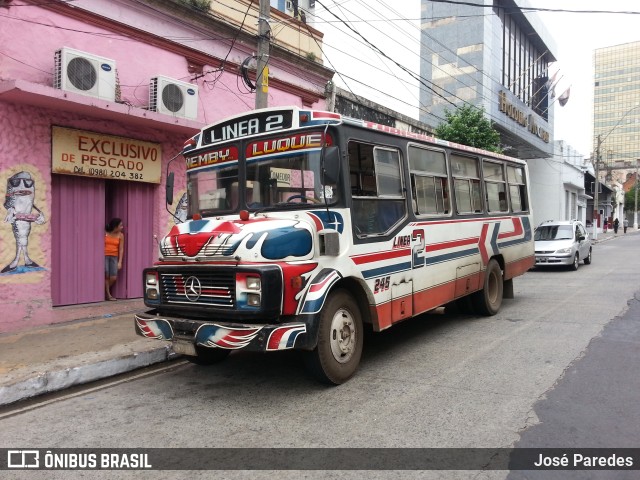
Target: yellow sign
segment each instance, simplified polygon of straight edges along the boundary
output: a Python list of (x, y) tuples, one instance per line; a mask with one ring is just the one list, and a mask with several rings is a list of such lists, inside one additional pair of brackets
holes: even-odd
[(101, 134), (85, 131), (52, 126), (52, 173), (74, 175), (108, 179), (135, 181), (151, 183), (160, 183), (161, 176), (162, 150), (159, 144), (115, 136)]
[(267, 93), (268, 91), (268, 85), (269, 79), (268, 81), (269, 75), (269, 69), (267, 65), (265, 65), (263, 70), (262, 79), (262, 92)]

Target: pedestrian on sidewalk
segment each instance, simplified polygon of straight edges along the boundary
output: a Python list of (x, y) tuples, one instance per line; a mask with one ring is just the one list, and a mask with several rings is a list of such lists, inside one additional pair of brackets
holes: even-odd
[(118, 271), (121, 270), (124, 251), (124, 245), (123, 224), (121, 218), (114, 218), (106, 225), (105, 244), (105, 289), (106, 299), (112, 301), (117, 300), (111, 294), (111, 288), (117, 280)]
[(603, 232), (606, 233), (607, 233), (608, 225), (608, 220), (606, 217), (604, 220), (603, 228)]
[(628, 226), (628, 222), (629, 223), (627, 219), (625, 218), (623, 221), (623, 232), (626, 234)]
[(619, 219), (617, 218), (616, 217), (613, 223), (614, 233), (615, 234), (617, 234), (619, 226)]

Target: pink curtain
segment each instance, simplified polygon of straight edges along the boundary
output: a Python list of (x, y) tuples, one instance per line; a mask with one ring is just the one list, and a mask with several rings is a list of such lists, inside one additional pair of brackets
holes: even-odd
[(121, 218), (124, 224), (125, 248), (123, 268), (119, 273), (118, 280), (112, 293), (118, 298), (141, 298), (143, 293), (142, 280), (142, 269), (151, 266), (154, 259), (155, 246), (153, 236), (153, 203), (154, 185), (140, 182), (131, 182), (115, 181), (108, 183), (106, 195), (107, 211), (105, 223), (114, 217)]
[(53, 175), (52, 206), (52, 300), (54, 306), (81, 304), (104, 301), (104, 244), (105, 224), (115, 217), (121, 218), (125, 227), (125, 251), (123, 265), (111, 293), (118, 299), (142, 297), (142, 269), (152, 265), (157, 250), (153, 237), (153, 198), (155, 185), (137, 182), (109, 181), (66, 175)]
[(56, 306), (104, 301), (104, 236), (105, 186), (104, 181), (68, 175), (53, 175), (52, 184), (52, 252), (51, 256), (52, 302)]

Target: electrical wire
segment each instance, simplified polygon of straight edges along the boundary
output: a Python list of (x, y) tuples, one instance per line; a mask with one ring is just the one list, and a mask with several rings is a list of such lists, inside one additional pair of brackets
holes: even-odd
[[(424, 86), (435, 95), (454, 107), (458, 106), (446, 97), (438, 92), (433, 88), (424, 82), (428, 82), (435, 86), (433, 83), (416, 74), (411, 76)], [(446, 89), (441, 87), (436, 87), (441, 88), (444, 93), (448, 94), (451, 98), (456, 99), (464, 105), (468, 105), (474, 108), (478, 108), (477, 106), (461, 98), (457, 95), (450, 92)], [(435, 67), (439, 69), (446, 75), (451, 77), (464, 86), (471, 88), (476, 88), (467, 84), (458, 77), (454, 77), (450, 74), (446, 72), (440, 67), (436, 65)], [(496, 80), (488, 76), (484, 71), (480, 71), (470, 63), (466, 62), (473, 67), (475, 72), (484, 75), (492, 81), (501, 86), (502, 84)], [(328, 10), (322, 2), (318, 1), (319, 4), (329, 13), (340, 20), (343, 24), (348, 26), (345, 20), (339, 17), (334, 13)], [(376, 52), (380, 50), (377, 46), (371, 44), (363, 37), (363, 43)], [(481, 87), (482, 83), (478, 80), (474, 79), (457, 67), (456, 68), (462, 73), (473, 80)], [(447, 50), (457, 57), (456, 53), (435, 39), (433, 39)], [(497, 117), (491, 115), (490, 112), (485, 111), (484, 114), (496, 122)], [(480, 98), (488, 102), (491, 100), (480, 93)], [(419, 42), (421, 46), (425, 46), (423, 42)], [(421, 62), (425, 60), (419, 55)], [(405, 44), (401, 47), (408, 49)], [(391, 10), (392, 8), (381, 2)], [(355, 32), (355, 29), (351, 28), (349, 29)], [(435, 52), (432, 48), (431, 51)], [(398, 63), (394, 61), (398, 66)]]
[[(236, 32), (235, 36), (234, 36), (228, 51), (226, 55), (222, 61), (220, 69), (216, 70), (217, 75), (214, 79), (209, 85), (212, 90), (215, 86), (215, 84), (225, 70), (226, 63), (229, 56), (239, 36), (243, 29), (246, 20), (249, 14), (253, 1), (249, 2), (249, 3), (239, 27)], [(198, 76), (193, 79), (197, 80)], [(206, 84), (207, 80), (202, 83)]]
[[(377, 57), (381, 60), (380, 63), (385, 66), (389, 74), (395, 78), (407, 91), (408, 93), (412, 95), (418, 104), (420, 103), (419, 98), (410, 90), (408, 86), (408, 82), (402, 82), (398, 76), (394, 73), (390, 65), (388, 65), (380, 55), (375, 51)], [(352, 11), (347, 9), (343, 6), (338, 7), (350, 13), (353, 16), (362, 19)], [(386, 33), (376, 27), (374, 29), (381, 34), (387, 36)]]
[(553, 12), (576, 13), (603, 14), (640, 14), (640, 12), (632, 11), (622, 11), (600, 10), (583, 10), (561, 9), (534, 7), (519, 7), (497, 6), (492, 4), (488, 5), (462, 1), (458, 0), (429, 0), (433, 3), (441, 3), (457, 5), (471, 6), (481, 8), (498, 8), (503, 9), (507, 12)]
[[(575, 10), (557, 9), (525, 8), (513, 10), (526, 11), (540, 11), (561, 12), (584, 13), (601, 13), (624, 14), (639, 14), (640, 12), (606, 11), (606, 10)], [(112, 34), (96, 32), (89, 32), (44, 24), (39, 22), (29, 21), (28, 22), (45, 26), (56, 28), (108, 38), (132, 41), (132, 39), (119, 34)], [(243, 12), (241, 10), (228, 7), (244, 14), (243, 20), (241, 26), (237, 31), (231, 42), (229, 50), (222, 63), (225, 64), (241, 31), (245, 21), (248, 17), (257, 18), (255, 15), (250, 14), (251, 3), (248, 9)], [(362, 37), (364, 41), (377, 55), (381, 55), (403, 70), (413, 78), (421, 83), (423, 82), (417, 78), (414, 73), (409, 71), (379, 49)], [(433, 0), (437, 3), (445, 3), (467, 5), (486, 8), (490, 7), (493, 8), (493, 5), (483, 5), (470, 2), (464, 2), (439, 0)], [(359, 20), (349, 21), (338, 17), (335, 22), (340, 24), (347, 25), (368, 21), (361, 18)], [(228, 38), (212, 35), (207, 35), (201, 40), (213, 40), (228, 41)], [(168, 37), (169, 39), (187, 41), (201, 41), (196, 37)], [(191, 26), (189, 23), (181, 21), (172, 16), (173, 23), (187, 26)], [(150, 7), (148, 3), (136, 0), (139, 3), (158, 12), (165, 14), (163, 11)], [(22, 6), (27, 6), (48, 5), (54, 3), (44, 3), (40, 4), (20, 5), (11, 5), (11, 7)], [(216, 78), (220, 78), (224, 70), (216, 70), (210, 73), (218, 73)], [(343, 6), (352, 0), (347, 0), (340, 3), (335, 2), (336, 5)], [(327, 58), (328, 62), (340, 77), (342, 75), (337, 71), (329, 59)], [(396, 76), (396, 79), (406, 85), (407, 81)], [(4, 15), (0, 15), (6, 17), (26, 21), (26, 20)], [(74, 0), (70, 0), (67, 2), (55, 2), (55, 4), (62, 3), (70, 3)], [(207, 15), (216, 18), (216, 16), (207, 11)], [(310, 32), (311, 36), (318, 45), (318, 41)], [(326, 10), (327, 10), (321, 2), (317, 2)], [(380, 21), (389, 21), (389, 19), (380, 19)], [(352, 94), (357, 98), (359, 97), (351, 91)], [(490, 16), (491, 14), (486, 15), (477, 15), (480, 16)], [(484, 72), (480, 72), (484, 75), (488, 75)], [(448, 102), (454, 106), (458, 106), (450, 102)], [(359, 83), (366, 85), (363, 81)], [(454, 95), (453, 98), (460, 98)], [(424, 87), (430, 89), (428, 85)], [(16, 59), (13, 60), (23, 63)], [(326, 58), (326, 52), (323, 53)], [(359, 57), (352, 56), (355, 59)], [(316, 86), (321, 87), (317, 83)], [(441, 94), (440, 98), (444, 98)], [(401, 19), (405, 21), (408, 19)], [(215, 86), (215, 79), (213, 83)]]
[[(439, 93), (433, 88), (426, 84), (427, 80), (422, 77), (418, 77), (415, 75), (411, 75), (417, 80), (429, 90), (430, 90), (437, 96), (441, 98), (446, 102), (455, 107), (458, 106), (452, 102), (447, 98)], [(442, 88), (443, 91), (459, 101), (463, 104), (467, 105), (473, 108), (478, 108), (477, 106)], [(366, 44), (376, 52), (381, 50), (374, 45), (371, 45), (369, 41), (357, 32), (360, 35)], [(491, 115), (489, 112), (484, 111), (484, 114), (495, 121), (496, 117)], [(445, 120), (428, 111), (426, 112), (428, 114), (444, 121)], [(328, 11), (326, 7), (321, 2), (317, 2), (327, 11)], [(460, 83), (471, 88), (463, 82), (458, 79)], [(332, 12), (329, 12), (335, 17), (340, 18)], [(392, 60), (394, 63), (402, 68), (398, 63)], [(418, 102), (422, 108), (424, 106), (419, 102)], [(352, 27), (350, 30), (355, 31)], [(487, 100), (486, 97), (480, 96)], [(430, 82), (432, 86), (434, 83)]]
[[(417, 77), (415, 73), (414, 75), (411, 71), (410, 73), (405, 67), (405, 72), (409, 73), (411, 77), (418, 81), (427, 87), (427, 88), (432, 90), (438, 96), (446, 101), (453, 106), (457, 106), (455, 104), (450, 101), (445, 97), (439, 94), (429, 87), (429, 85), (425, 85), (423, 77)], [(351, 37), (349, 38), (353, 38), (360, 43), (370, 48), (371, 48), (371, 45), (363, 36), (362, 39), (354, 37), (347, 32), (342, 31), (342, 33), (345, 33)], [(354, 60), (363, 62), (362, 61), (361, 57), (355, 57), (351, 56)], [(425, 105), (421, 103), (419, 99), (418, 100), (418, 104), (419, 104), (421, 109), (425, 107)], [(331, 45), (326, 42), (324, 44), (332, 48), (336, 48), (335, 47), (331, 47)], [(340, 19), (342, 23), (346, 25), (345, 21), (344, 19)], [(373, 50), (377, 53), (379, 49), (376, 50), (376, 47), (374, 46)], [(328, 13), (330, 13), (336, 17), (341, 18), (331, 12)], [(398, 63), (392, 60), (394, 64), (398, 65)], [(402, 45), (403, 48), (408, 48), (404, 45)], [(407, 83), (407, 84), (410, 83), (403, 80), (400, 80)], [(354, 31), (356, 30), (351, 28), (350, 30), (356, 32)], [(325, 6), (321, 5), (326, 9), (324, 10), (327, 10)], [(455, 96), (455, 95), (450, 94), (450, 95)], [(449, 93), (451, 92), (446, 92)]]
[[(359, 36), (375, 51), (376, 51), (413, 77), (426, 88), (442, 98), (448, 103), (454, 107), (457, 107), (457, 105), (441, 95), (432, 87), (433, 83), (414, 73), (393, 59), (380, 49), (370, 42), (368, 40), (349, 25), (344, 23), (347, 27)], [(339, 19), (339, 17), (329, 10), (318, 0), (316, 0), (316, 3), (320, 4), (327, 12)], [(455, 95), (443, 89), (447, 93), (457, 98)], [(427, 84), (431, 82), (431, 86)], [(461, 98), (460, 100), (464, 102)]]
[[(344, 77), (354, 82), (362, 85), (376, 92), (385, 94), (388, 97), (405, 104), (409, 106), (415, 106), (411, 104), (404, 100), (394, 97), (387, 92), (383, 91), (364, 82), (355, 78), (349, 76), (345, 74), (343, 74)], [(424, 112), (427, 114), (432, 116), (438, 120), (442, 122), (446, 121), (446, 119), (433, 113), (429, 112)], [(360, 98), (357, 95), (356, 98)]]

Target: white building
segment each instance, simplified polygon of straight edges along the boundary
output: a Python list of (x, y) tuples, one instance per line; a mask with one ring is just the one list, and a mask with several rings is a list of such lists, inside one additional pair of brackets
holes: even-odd
[(576, 219), (586, 223), (587, 217), (587, 201), (590, 197), (585, 192), (585, 175), (584, 156), (561, 140), (553, 142), (554, 152), (552, 156), (548, 158), (531, 160), (528, 162), (533, 210), (533, 219), (536, 226), (547, 220), (567, 220)]

